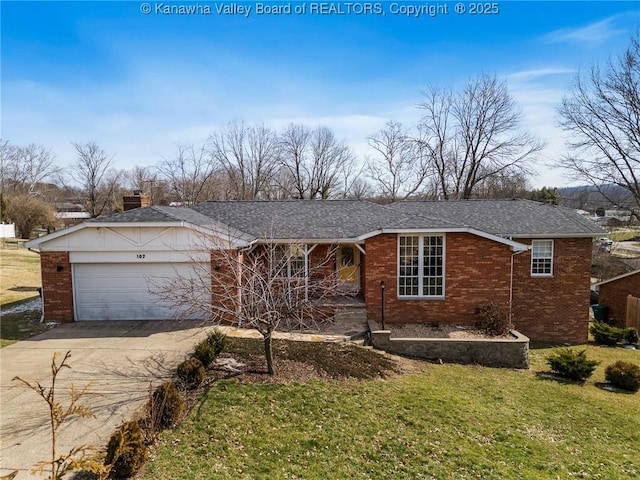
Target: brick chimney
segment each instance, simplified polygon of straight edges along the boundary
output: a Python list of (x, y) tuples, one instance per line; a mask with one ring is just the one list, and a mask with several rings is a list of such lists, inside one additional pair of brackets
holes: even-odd
[(151, 197), (147, 195), (142, 194), (141, 190), (135, 190), (132, 195), (123, 196), (123, 210), (125, 211), (137, 208), (142, 208), (151, 206)]

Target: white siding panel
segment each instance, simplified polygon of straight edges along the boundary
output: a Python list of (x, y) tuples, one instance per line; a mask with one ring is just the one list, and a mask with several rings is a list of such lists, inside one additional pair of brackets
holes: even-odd
[[(178, 275), (186, 278), (196, 274), (192, 264), (145, 263), (145, 264), (106, 263), (102, 264), (73, 264), (74, 299), (76, 319), (80, 321), (105, 320), (162, 320), (174, 318), (176, 312), (165, 306), (153, 291), (159, 286)], [(208, 295), (208, 291), (202, 293)]]

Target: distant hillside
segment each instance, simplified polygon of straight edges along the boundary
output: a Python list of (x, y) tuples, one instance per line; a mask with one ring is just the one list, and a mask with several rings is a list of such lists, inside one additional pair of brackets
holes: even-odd
[[(594, 212), (596, 208), (602, 208), (609, 209), (614, 207), (613, 203), (607, 200), (603, 194), (594, 186), (588, 185), (583, 186), (567, 187), (557, 189), (562, 205), (572, 208), (581, 209)], [(616, 185), (610, 184), (600, 186), (600, 188), (607, 196), (620, 204), (630, 206), (634, 203), (630, 192)]]

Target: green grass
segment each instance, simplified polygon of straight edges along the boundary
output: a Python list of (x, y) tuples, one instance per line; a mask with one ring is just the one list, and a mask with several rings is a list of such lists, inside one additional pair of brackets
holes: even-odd
[[(535, 375), (535, 370), (548, 370), (544, 359), (553, 349), (543, 346), (532, 350), (532, 371), (494, 369), (471, 366), (425, 364), (420, 372), (365, 380), (348, 379), (259, 385), (228, 378), (210, 384), (179, 429), (164, 433), (145, 474), (145, 479), (391, 479), (468, 478), (501, 479), (582, 478), (605, 479), (638, 478), (640, 474), (640, 394), (615, 394), (597, 388), (594, 383), (604, 381), (604, 368), (618, 358), (640, 364), (640, 351), (586, 346), (588, 357), (603, 362), (585, 385), (543, 380)], [(349, 357), (352, 369), (358, 363), (377, 362), (378, 353), (363, 350), (359, 358)], [(305, 355), (305, 363), (312, 362), (318, 351)], [(322, 363), (330, 371), (332, 364)]]

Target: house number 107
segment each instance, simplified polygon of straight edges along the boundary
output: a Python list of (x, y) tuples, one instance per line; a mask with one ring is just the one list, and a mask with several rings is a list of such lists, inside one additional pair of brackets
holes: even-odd
[(145, 254), (137, 254), (137, 258), (139, 259), (143, 259), (145, 258)]

